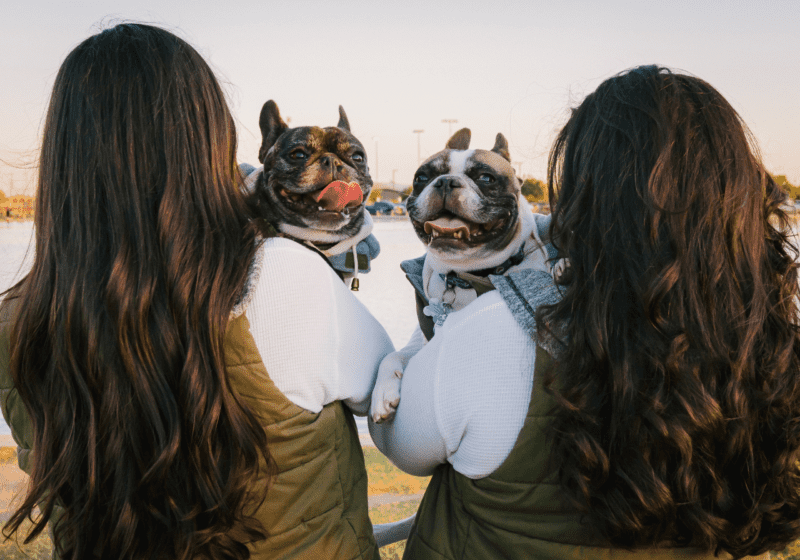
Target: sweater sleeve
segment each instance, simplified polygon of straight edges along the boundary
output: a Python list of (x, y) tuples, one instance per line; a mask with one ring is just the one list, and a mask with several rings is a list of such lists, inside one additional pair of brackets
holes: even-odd
[(270, 377), (289, 400), (307, 410), (318, 413), (323, 406), (336, 400), (342, 400), (358, 414), (366, 414), (370, 403), (370, 395), (381, 359), (394, 349), (387, 333), (361, 302), (353, 295), (320, 256), (292, 241), (280, 238), (269, 238), (262, 244), (263, 258), (251, 301), (247, 310), (253, 336)]
[(417, 476), (430, 475), (436, 466), (448, 460), (458, 472), (473, 479), (488, 476), (501, 465), (512, 449), (526, 416), (532, 388), (536, 345), (517, 323), (499, 294), (494, 291), (481, 296), (462, 310), (452, 313), (430, 341), (409, 362), (402, 379), (401, 398), (393, 421), (369, 426), (375, 444), (400, 468)]
[(468, 306), (469, 313), (458, 317), (447, 330), (438, 365), (435, 407), (448, 454), (448, 460), (459, 473), (471, 478), (481, 478), (489, 475), (497, 469), (511, 452), (526, 417), (531, 396), (536, 348), (535, 344), (516, 321), (498, 292), (492, 291), (478, 299), (483, 299), (480, 306)]

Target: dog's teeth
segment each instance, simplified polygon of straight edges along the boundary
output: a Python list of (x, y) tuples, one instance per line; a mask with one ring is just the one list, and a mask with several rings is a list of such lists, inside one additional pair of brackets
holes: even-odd
[(460, 231), (456, 231), (454, 235), (455, 238), (457, 239), (461, 239), (462, 237), (462, 232)]
[(318, 206), (318, 211), (323, 211), (325, 210), (322, 206)]

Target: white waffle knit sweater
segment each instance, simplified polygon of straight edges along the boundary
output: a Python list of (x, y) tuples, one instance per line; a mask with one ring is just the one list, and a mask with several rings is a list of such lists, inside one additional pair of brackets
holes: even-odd
[(377, 424), (369, 422), (370, 433), (377, 447), (404, 471), (419, 476), (428, 476), (441, 463), (450, 462), (456, 471), (470, 478), (482, 478), (494, 472), (509, 454), (523, 425), (531, 397), (536, 346), (531, 337), (517, 322), (498, 291), (491, 291), (479, 297), (462, 309), (451, 313), (432, 339), (409, 361), (402, 378), (401, 398), (393, 421)]
[[(416, 331), (407, 347), (421, 348), (408, 362), (402, 378), (400, 401), (393, 421), (375, 424), (370, 417), (370, 433), (378, 448), (403, 470), (419, 476), (430, 475), (438, 464), (450, 462), (457, 472), (474, 479), (488, 476), (500, 466), (512, 450), (526, 417), (532, 392), (537, 340), (551, 355), (557, 356), (561, 348), (551, 336), (539, 337), (533, 310), (544, 304), (553, 304), (561, 298), (549, 269), (537, 265), (508, 271), (504, 276), (490, 276), (495, 289), (478, 297), (459, 310), (450, 313), (433, 338), (425, 344), (421, 330)], [(549, 259), (557, 259), (556, 249), (549, 243), (550, 216), (534, 214), (536, 245), (543, 245)]]
[(271, 379), (290, 401), (309, 411), (318, 412), (328, 403), (341, 399), (356, 414), (363, 415), (367, 413), (378, 367), (383, 357), (394, 349), (388, 334), (366, 308), (351, 292), (321, 257), (293, 240), (275, 237), (264, 240), (255, 258), (244, 300), (252, 335)]

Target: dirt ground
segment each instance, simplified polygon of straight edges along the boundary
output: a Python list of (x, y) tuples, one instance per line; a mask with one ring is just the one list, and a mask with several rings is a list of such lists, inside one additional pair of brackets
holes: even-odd
[[(28, 476), (18, 468), (15, 455), (16, 445), (11, 435), (0, 435), (0, 525), (9, 519), (11, 508), (11, 504), (15, 497), (23, 495)], [(384, 504), (414, 500), (419, 501), (423, 494), (418, 492), (404, 495), (398, 495), (394, 493), (377, 492), (371, 491), (369, 498), (369, 506), (373, 507)], [(375, 447), (367, 435), (361, 435), (361, 442), (364, 447)]]
[(0, 523), (5, 522), (10, 515), (11, 508), (10, 505), (15, 496), (24, 494), (25, 485), (27, 482), (28, 476), (18, 468), (15, 455), (16, 451), (16, 445), (10, 435), (0, 435)]

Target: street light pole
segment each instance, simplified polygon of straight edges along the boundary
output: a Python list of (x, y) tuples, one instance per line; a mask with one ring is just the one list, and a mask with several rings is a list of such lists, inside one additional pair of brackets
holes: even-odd
[(393, 169), (392, 172), (392, 187), (395, 188), (395, 174), (397, 170), (398, 169)]
[(421, 155), (420, 142), (421, 134), (425, 131), (421, 129), (417, 129), (412, 131), (418, 135), (418, 167), (421, 163)]
[(447, 123), (449, 127), (449, 136), (452, 136), (452, 125), (453, 123), (457, 123), (459, 121), (456, 119), (444, 119), (443, 118), (442, 123)]

